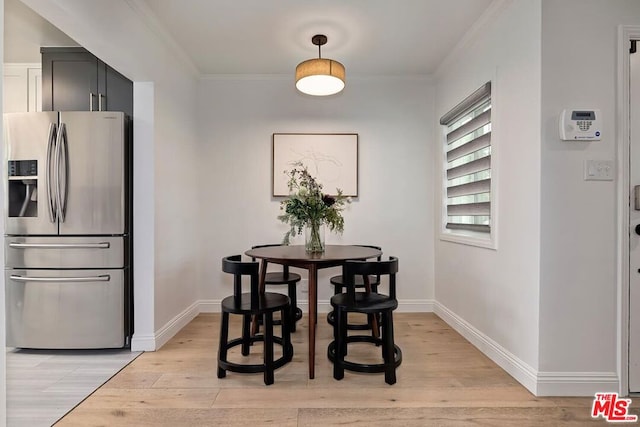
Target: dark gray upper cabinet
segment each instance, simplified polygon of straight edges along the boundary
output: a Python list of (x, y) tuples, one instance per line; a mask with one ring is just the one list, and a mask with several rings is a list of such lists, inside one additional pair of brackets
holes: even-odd
[(122, 111), (131, 117), (133, 116), (133, 83), (128, 79), (107, 65), (84, 48), (76, 47), (42, 47), (41, 51), (42, 57), (42, 111)]

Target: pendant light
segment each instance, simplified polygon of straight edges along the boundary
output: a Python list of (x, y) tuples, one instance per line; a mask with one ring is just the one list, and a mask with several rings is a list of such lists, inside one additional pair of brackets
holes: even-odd
[(309, 95), (320, 96), (332, 95), (342, 91), (345, 85), (345, 68), (341, 63), (330, 59), (321, 58), (321, 46), (327, 43), (327, 37), (324, 35), (316, 35), (312, 37), (312, 43), (318, 46), (318, 58), (307, 60), (300, 63), (296, 68), (296, 87), (299, 91)]

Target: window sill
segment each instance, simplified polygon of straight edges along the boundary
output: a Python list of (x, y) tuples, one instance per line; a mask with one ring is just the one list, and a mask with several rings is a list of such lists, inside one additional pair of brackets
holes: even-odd
[(493, 234), (489, 235), (485, 233), (481, 233), (470, 231), (461, 231), (457, 230), (455, 233), (447, 231), (441, 231), (439, 237), (441, 241), (446, 241), (465, 245), (485, 248), (495, 250), (497, 250), (497, 245)]

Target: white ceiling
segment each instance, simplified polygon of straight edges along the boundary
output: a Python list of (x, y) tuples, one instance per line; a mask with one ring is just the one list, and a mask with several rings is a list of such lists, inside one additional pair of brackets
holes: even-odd
[[(200, 74), (289, 74), (301, 60), (317, 57), (318, 49), (310, 41), (314, 34), (327, 34), (328, 42), (322, 49), (322, 56), (340, 61), (345, 65), (348, 75), (409, 75), (433, 73), (446, 56), (489, 6), (493, 0), (267, 0), (130, 0), (139, 3), (153, 22), (187, 54)], [(5, 0), (5, 62), (39, 62), (39, 45), (69, 45), (76, 44), (17, 0)], [(36, 49), (35, 60), (25, 57)]]

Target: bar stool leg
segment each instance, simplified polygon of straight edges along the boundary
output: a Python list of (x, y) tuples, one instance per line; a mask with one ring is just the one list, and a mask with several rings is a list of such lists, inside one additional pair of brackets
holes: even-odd
[(221, 368), (219, 361), (227, 361), (227, 350), (229, 319), (229, 313), (223, 312), (221, 317), (220, 338), (219, 348), (218, 355), (218, 363), (217, 378), (224, 378), (226, 375), (226, 370)]
[(251, 319), (251, 315), (244, 315), (242, 323), (242, 339), (241, 354), (244, 356), (248, 356), (250, 352), (251, 338), (250, 331)]
[(392, 311), (382, 313), (383, 331), (382, 330), (383, 338), (383, 355), (385, 366), (385, 383), (392, 385), (396, 383), (396, 374), (394, 362), (395, 356)]
[(291, 304), (290, 311), (289, 309), (288, 315), (290, 318), (290, 322), (291, 327), (290, 328), (291, 332), (296, 332), (296, 323), (297, 293), (296, 284), (291, 282), (288, 286), (288, 291)]
[(269, 385), (274, 383), (274, 364), (273, 331), (273, 316), (272, 312), (265, 313), (263, 318), (264, 334), (264, 366), (265, 364), (264, 380), (265, 384)]
[[(292, 351), (290, 323), (288, 322), (282, 322), (281, 325), (282, 340), (283, 342), (282, 346), (283, 348), (283, 355), (285, 355), (285, 358), (290, 360), (293, 356)], [(290, 310), (284, 309), (281, 312), (281, 318), (284, 319), (284, 315), (285, 317)], [(295, 326), (295, 320), (293, 320), (291, 324)]]
[[(334, 370), (333, 375), (334, 379), (339, 380), (344, 379), (344, 369), (343, 365), (344, 359), (344, 347), (346, 347), (346, 342), (342, 342), (346, 339), (346, 328), (341, 327), (346, 320), (344, 317), (344, 312), (338, 308), (334, 308)], [(343, 336), (343, 329), (345, 329), (345, 333)]]

